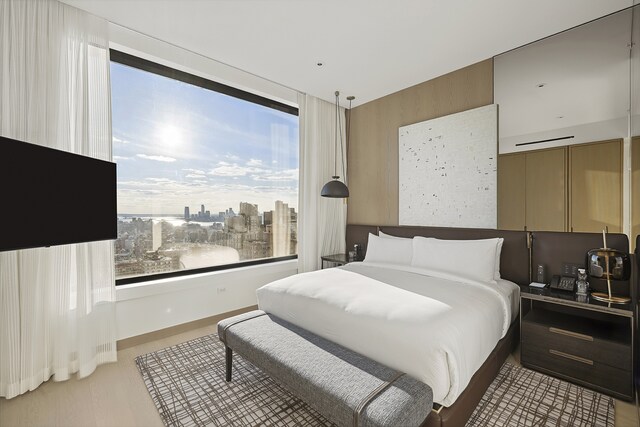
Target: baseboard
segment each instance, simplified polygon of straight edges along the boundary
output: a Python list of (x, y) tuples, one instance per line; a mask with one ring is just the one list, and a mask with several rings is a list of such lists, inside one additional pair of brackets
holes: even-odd
[(117, 341), (117, 351), (121, 350), (145, 343), (162, 339), (178, 334), (203, 327), (217, 324), (220, 320), (250, 311), (258, 309), (257, 305), (247, 307), (201, 319), (166, 328), (148, 333), (120, 340)]

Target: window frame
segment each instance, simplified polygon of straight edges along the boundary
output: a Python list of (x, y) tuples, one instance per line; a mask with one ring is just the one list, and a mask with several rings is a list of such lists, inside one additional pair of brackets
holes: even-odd
[[(109, 49), (110, 57), (110, 62), (114, 62), (165, 77), (237, 98), (299, 117), (299, 108), (255, 94), (183, 71), (113, 49)], [(115, 280), (117, 286), (146, 282), (223, 270), (230, 270), (245, 267), (297, 259), (298, 254), (277, 257), (263, 258), (194, 269), (177, 270), (170, 272), (128, 277)]]

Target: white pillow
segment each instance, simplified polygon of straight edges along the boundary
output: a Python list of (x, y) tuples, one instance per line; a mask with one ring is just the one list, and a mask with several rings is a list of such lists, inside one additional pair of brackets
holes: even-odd
[(403, 239), (412, 240), (412, 238), (408, 238), (404, 237), (395, 236), (384, 233), (381, 231), (379, 231), (378, 234), (379, 237), (391, 239)]
[(417, 267), (430, 269), (485, 283), (495, 283), (496, 261), (496, 256), (499, 239), (459, 240), (443, 240), (416, 236), (413, 240), (413, 255), (411, 265)]
[(501, 279), (500, 270), (500, 263), (502, 247), (504, 242), (504, 238), (498, 238), (498, 240), (496, 252), (495, 271), (494, 275), (494, 279), (497, 280)]
[(366, 255), (363, 262), (375, 262), (396, 264), (403, 265), (410, 265), (412, 260), (413, 244), (411, 239), (400, 238), (396, 239), (386, 238), (380, 237), (369, 233)]

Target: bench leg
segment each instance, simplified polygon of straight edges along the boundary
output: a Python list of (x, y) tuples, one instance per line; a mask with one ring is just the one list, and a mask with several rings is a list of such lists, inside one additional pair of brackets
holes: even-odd
[(233, 351), (230, 347), (226, 346), (225, 347), (226, 371), (226, 376), (225, 378), (226, 382), (230, 382), (232, 378), (232, 361)]

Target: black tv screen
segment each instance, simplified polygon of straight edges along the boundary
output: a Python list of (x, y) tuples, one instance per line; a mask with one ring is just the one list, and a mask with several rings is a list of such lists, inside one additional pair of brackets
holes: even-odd
[(0, 174), (1, 190), (0, 223), (4, 227), (0, 236), (0, 251), (2, 251), (113, 239), (117, 238), (116, 173), (117, 164), (0, 136)]

